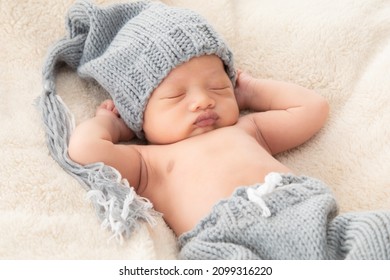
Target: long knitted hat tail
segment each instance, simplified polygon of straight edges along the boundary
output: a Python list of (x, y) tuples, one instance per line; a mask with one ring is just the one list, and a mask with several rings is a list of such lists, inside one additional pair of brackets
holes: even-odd
[(139, 138), (143, 138), (143, 114), (149, 98), (153, 91), (169, 73), (172, 69), (194, 57), (205, 55), (217, 55), (224, 64), (227, 73), (233, 84), (235, 83), (235, 73), (232, 53), (226, 44), (209, 23), (197, 13), (186, 9), (167, 6), (161, 3), (144, 1), (118, 4), (100, 8), (85, 0), (78, 2), (71, 7), (67, 16), (67, 25), (68, 35), (54, 45), (47, 56), (43, 71), (44, 83), (44, 93), (39, 101), (46, 129), (47, 141), (51, 154), (63, 168), (84, 183), (101, 219), (113, 230), (116, 236), (129, 235), (137, 225), (139, 219), (153, 223), (153, 216), (157, 214), (147, 200), (138, 196), (116, 170), (101, 163), (82, 166), (71, 161), (67, 153), (68, 142), (73, 126), (72, 116), (56, 92), (55, 83), (55, 73), (58, 65), (64, 63), (75, 69), (81, 77), (94, 79), (110, 94), (121, 117)]
[[(88, 196), (93, 203), (99, 216), (105, 227), (109, 227), (117, 238), (128, 237), (139, 224), (139, 219), (154, 224), (154, 216), (158, 214), (153, 210), (150, 202), (136, 194), (133, 188), (121, 176), (117, 170), (102, 163), (98, 163), (82, 166), (72, 161), (68, 156), (67, 149), (70, 135), (74, 127), (74, 122), (72, 116), (61, 99), (56, 93), (55, 80), (56, 68), (60, 63), (64, 63), (75, 69), (85, 62), (101, 55), (106, 49), (118, 30), (130, 19), (139, 13), (147, 4), (143, 2), (123, 4), (100, 9), (87, 2), (83, 1), (75, 4), (70, 10), (67, 18), (68, 36), (59, 41), (52, 47), (47, 56), (43, 71), (44, 92), (40, 98), (39, 105), (43, 117), (47, 143), (52, 157), (68, 172), (81, 182), (88, 191)], [(94, 28), (94, 24), (99, 21), (111, 23), (112, 26), (118, 28), (108, 30), (102, 33), (101, 29)], [(83, 50), (88, 45), (88, 52)], [(100, 48), (93, 49), (94, 44)]]

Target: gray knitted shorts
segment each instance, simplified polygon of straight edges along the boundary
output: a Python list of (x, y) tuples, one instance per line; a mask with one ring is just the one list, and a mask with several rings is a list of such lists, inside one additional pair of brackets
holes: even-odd
[(313, 178), (301, 176), (283, 175), (276, 173), (271, 173), (266, 176), (264, 184), (238, 188), (229, 199), (221, 201), (214, 206), (210, 214), (203, 219), (195, 228), (179, 237), (180, 252), (179, 257), (183, 259), (346, 259), (390, 259), (390, 212), (376, 212), (349, 214), (337, 216), (337, 206), (329, 188), (322, 182)]

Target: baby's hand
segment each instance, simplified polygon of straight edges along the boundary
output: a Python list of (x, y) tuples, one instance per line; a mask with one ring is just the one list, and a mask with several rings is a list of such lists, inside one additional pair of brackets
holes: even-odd
[(106, 117), (113, 118), (115, 126), (119, 129), (120, 133), (120, 141), (129, 141), (135, 136), (133, 131), (126, 125), (124, 121), (120, 116), (118, 111), (115, 106), (114, 102), (112, 100), (108, 99), (108, 100), (103, 101), (97, 108), (95, 113), (96, 117)]
[(109, 116), (113, 117), (120, 118), (120, 116), (117, 109), (116, 108), (113, 101), (109, 99), (104, 101), (97, 107), (95, 115), (98, 116)]
[(241, 71), (243, 70), (238, 69), (237, 72), (236, 84), (235, 89), (235, 93), (238, 105), (240, 109), (248, 109), (248, 98), (251, 94), (253, 83), (255, 79), (250, 75), (248, 73)]

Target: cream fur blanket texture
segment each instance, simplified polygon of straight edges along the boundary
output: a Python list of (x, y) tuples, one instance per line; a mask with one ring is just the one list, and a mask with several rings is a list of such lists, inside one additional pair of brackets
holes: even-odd
[[(196, 1), (164, 0), (168, 4), (189, 7), (203, 14), (225, 38), (234, 51), (237, 66), (259, 77), (290, 81), (316, 90), (329, 101), (331, 108), (329, 120), (321, 132), (302, 146), (277, 157), (298, 173), (320, 178), (328, 184), (334, 192), (342, 212), (381, 209), (390, 209), (390, 0), (272, 0), (202, 0)], [(153, 229), (145, 224), (128, 240), (121, 245), (114, 241), (107, 242), (111, 232), (101, 229), (93, 208), (85, 198), (85, 191), (75, 180), (58, 166), (48, 153), (39, 113), (33, 105), (42, 91), (41, 70), (47, 48), (65, 34), (64, 19), (72, 0), (18, 0), (12, 1), (0, 0), (0, 225), (0, 259), (175, 259), (177, 255), (176, 238), (161, 218)], [(58, 77), (58, 92), (75, 116), (77, 123), (93, 115), (95, 107), (106, 97), (99, 88), (79, 79), (72, 71), (64, 69)], [(119, 1), (98, 0), (103, 5)]]

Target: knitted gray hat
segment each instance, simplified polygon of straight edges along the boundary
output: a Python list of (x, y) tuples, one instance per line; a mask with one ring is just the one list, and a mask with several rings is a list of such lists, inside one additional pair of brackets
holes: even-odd
[(143, 198), (137, 196), (134, 191), (115, 169), (100, 163), (84, 166), (76, 164), (68, 157), (67, 148), (70, 134), (73, 128), (72, 116), (55, 91), (55, 72), (58, 65), (64, 63), (77, 70), (81, 77), (94, 79), (110, 94), (119, 113), (125, 122), (136, 134), (139, 138), (143, 138), (143, 113), (151, 93), (169, 73), (172, 69), (194, 57), (213, 54), (220, 57), (233, 84), (235, 80), (235, 72), (231, 52), (223, 40), (201, 16), (187, 9), (167, 6), (161, 3), (145, 1), (116, 4), (106, 7), (98, 7), (87, 1), (78, 1), (70, 9), (67, 16), (67, 36), (55, 44), (48, 53), (43, 71), (45, 93), (39, 99), (45, 125), (48, 145), (52, 155), (63, 168), (85, 184), (100, 216), (104, 223), (113, 230), (116, 236), (129, 235), (135, 227), (139, 218), (152, 222), (152, 205)]

